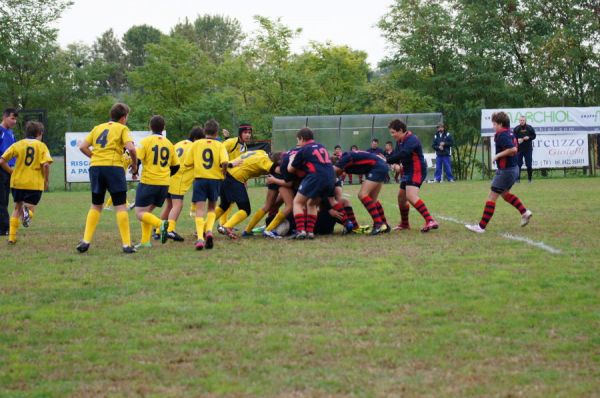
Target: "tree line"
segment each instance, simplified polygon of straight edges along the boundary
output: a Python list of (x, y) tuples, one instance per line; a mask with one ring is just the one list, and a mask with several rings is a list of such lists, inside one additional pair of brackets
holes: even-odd
[(62, 150), (64, 131), (85, 131), (107, 118), (107, 111), (116, 100), (128, 103), (133, 111), (129, 122), (132, 129), (145, 129), (151, 114), (162, 114), (168, 122), (168, 132), (176, 139), (183, 137), (193, 125), (213, 117), (229, 130), (242, 121), (252, 122), (258, 138), (269, 138), (273, 116), (378, 113), (442, 112), (457, 144), (453, 159), (460, 178), (467, 178), (478, 165), (474, 154), (479, 138), (480, 109), (497, 107), (586, 106), (600, 104), (600, 3), (594, 0), (393, 0), (377, 26), (390, 48), (390, 54), (374, 68), (369, 66), (365, 52), (327, 42), (313, 42), (300, 53), (293, 53), (291, 46), (302, 30), (285, 26), (280, 20), (255, 16), (256, 31), (244, 33), (238, 20), (222, 15), (200, 15), (192, 20), (185, 19), (165, 33), (149, 25), (133, 26), (120, 38), (110, 28), (90, 45), (74, 43), (62, 48), (58, 45), (56, 23), (72, 2), (65, 0), (4, 0), (0, 5), (0, 97), (4, 107), (41, 108), (48, 110), (47, 142), (54, 153)]

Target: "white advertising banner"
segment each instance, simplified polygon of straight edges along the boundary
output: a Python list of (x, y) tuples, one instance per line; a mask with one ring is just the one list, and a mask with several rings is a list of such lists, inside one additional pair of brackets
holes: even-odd
[[(66, 183), (89, 182), (89, 173), (90, 159), (85, 156), (79, 149), (79, 145), (89, 133), (77, 132), (67, 132), (65, 135), (65, 159)], [(150, 132), (144, 131), (133, 131), (131, 133), (136, 147), (143, 138), (151, 134)], [(127, 176), (127, 181), (133, 181), (131, 174), (128, 171)]]
[(552, 107), (550, 108), (527, 108), (505, 109), (483, 109), (481, 119), (481, 130), (482, 136), (494, 136), (494, 131), (492, 127), (491, 117), (494, 112), (502, 111), (508, 114), (510, 118), (512, 129), (518, 124), (520, 116), (525, 116), (528, 124), (534, 128), (537, 134), (575, 134), (584, 133), (589, 134), (600, 133), (600, 107)]
[[(588, 134), (554, 134), (552, 135), (537, 135), (537, 137), (533, 142), (532, 166), (534, 169), (549, 168), (564, 168), (589, 166), (588, 139)], [(495, 155), (495, 147), (494, 140), (491, 138), (491, 153)], [(496, 164), (493, 164), (493, 168), (496, 169)]]

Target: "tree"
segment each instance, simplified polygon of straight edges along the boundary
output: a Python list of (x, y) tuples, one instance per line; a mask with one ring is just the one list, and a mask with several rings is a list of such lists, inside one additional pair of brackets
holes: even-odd
[(127, 60), (123, 49), (119, 40), (115, 35), (113, 30), (109, 29), (98, 38), (93, 45), (93, 52), (96, 59), (103, 61), (105, 72), (105, 78), (102, 84), (106, 91), (113, 95), (117, 95), (123, 91), (127, 83), (126, 73), (127, 67)]
[(157, 29), (148, 25), (138, 25), (130, 28), (123, 36), (123, 48), (127, 55), (129, 70), (131, 70), (139, 66), (143, 65), (146, 55), (146, 45), (152, 43), (159, 43), (163, 34)]

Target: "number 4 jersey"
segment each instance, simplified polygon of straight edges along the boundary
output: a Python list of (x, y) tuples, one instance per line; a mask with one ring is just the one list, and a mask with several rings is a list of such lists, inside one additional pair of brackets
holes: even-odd
[(133, 142), (133, 139), (128, 128), (124, 125), (117, 122), (107, 122), (97, 126), (86, 136), (85, 141), (92, 146), (92, 154), (90, 166), (122, 166), (122, 156), (126, 142)]
[(36, 139), (26, 139), (17, 142), (9, 147), (2, 156), (7, 162), (16, 156), (17, 160), (11, 177), (10, 186), (15, 189), (44, 191), (44, 177), (42, 167), (43, 164), (53, 162), (46, 145), (42, 142)]
[(137, 155), (142, 165), (142, 172), (140, 182), (146, 184), (150, 185), (169, 186), (171, 166), (175, 166), (180, 164), (173, 145), (168, 139), (159, 134), (153, 134), (140, 140), (140, 145), (137, 149)]

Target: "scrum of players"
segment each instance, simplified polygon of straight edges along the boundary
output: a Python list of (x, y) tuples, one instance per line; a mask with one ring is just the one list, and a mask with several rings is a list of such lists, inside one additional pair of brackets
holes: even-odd
[[(412, 205), (425, 220), (420, 231), (425, 233), (439, 228), (419, 194), (421, 186), (426, 178), (427, 168), (420, 140), (398, 118), (389, 122), (388, 129), (396, 144), (395, 149), (386, 155), (365, 151), (335, 152), (331, 157), (325, 147), (314, 140), (314, 133), (307, 127), (296, 133), (297, 145), (287, 151), (268, 154), (262, 150), (247, 150), (247, 144), (252, 136), (252, 125), (240, 124), (238, 136), (221, 141), (218, 137), (219, 125), (215, 120), (208, 120), (203, 127), (194, 127), (187, 138), (173, 145), (163, 134), (166, 123), (162, 116), (152, 116), (149, 125), (152, 134), (146, 137), (135, 147), (129, 130), (126, 126), (129, 110), (127, 105), (119, 103), (112, 106), (109, 122), (96, 126), (79, 145), (80, 151), (90, 158), (91, 205), (87, 215), (83, 236), (76, 248), (81, 254), (88, 251), (105, 205), (105, 197), (108, 190), (116, 218), (124, 254), (152, 247), (152, 238), (164, 244), (169, 240), (182, 243), (186, 239), (176, 231), (177, 222), (183, 210), (185, 193), (192, 189), (192, 214), (195, 225), (195, 250), (213, 249), (215, 240), (212, 232), (218, 219), (217, 232), (231, 239), (261, 235), (269, 239), (313, 240), (316, 235), (332, 234), (336, 225), (341, 224), (343, 234), (365, 234), (376, 235), (392, 231), (378, 196), (391, 170), (401, 175), (398, 197), (400, 223), (393, 230), (410, 230), (409, 211)], [(342, 193), (344, 176), (354, 174), (365, 177), (358, 191), (358, 198), (372, 219), (371, 225), (361, 226), (356, 219), (352, 206)], [(27, 224), (41, 195), (35, 195), (35, 204), (27, 202), (28, 197), (21, 191), (11, 222), (10, 242), (15, 244), (18, 216)], [(248, 180), (266, 175), (267, 188), (264, 205), (253, 214), (247, 188)], [(47, 183), (50, 156), (40, 146), (41, 157), (34, 162), (43, 175), (36, 187), (41, 194), (42, 183)], [(132, 245), (128, 211), (132, 207), (141, 227), (140, 244)], [(134, 205), (128, 205), (125, 173), (128, 168), (138, 181)], [(532, 213), (519, 203), (521, 214), (529, 220)], [(249, 217), (247, 225), (239, 236), (236, 227)], [(3, 154), (0, 166), (7, 170), (6, 159)], [(254, 228), (267, 216), (264, 228)], [(152, 210), (162, 207), (162, 211), (157, 217)], [(37, 125), (37, 131), (30, 133), (34, 140), (40, 129)], [(487, 202), (484, 217), (490, 218)], [(515, 197), (506, 190), (511, 204)], [(17, 163), (16, 169), (28, 166)]]

